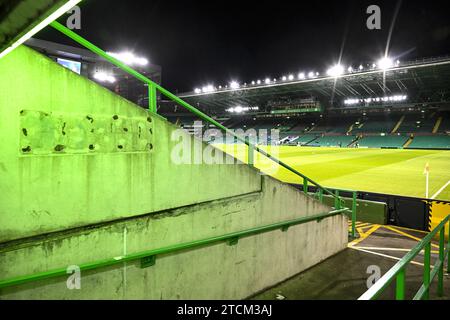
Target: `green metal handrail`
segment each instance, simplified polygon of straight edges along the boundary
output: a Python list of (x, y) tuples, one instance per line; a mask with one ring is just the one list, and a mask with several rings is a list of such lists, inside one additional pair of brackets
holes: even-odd
[[(443, 282), (445, 258), (448, 258), (447, 272), (450, 272), (450, 236), (447, 246), (445, 250), (445, 227), (448, 222), (450, 232), (450, 214), (431, 232), (424, 238), (408, 253), (397, 263), (365, 293), (358, 300), (372, 300), (377, 299), (392, 282), (396, 279), (396, 300), (405, 300), (405, 285), (406, 269), (409, 263), (424, 249), (424, 265), (423, 284), (415, 295), (413, 300), (429, 299), (429, 293), (430, 285), (434, 278), (438, 275), (438, 296), (442, 297), (444, 288)], [(430, 273), (431, 249), (432, 239), (439, 233), (439, 258)]]
[(252, 143), (246, 139), (236, 134), (232, 131), (202, 112), (156, 83), (115, 58), (109, 55), (103, 50), (93, 44), (58, 22), (54, 21), (50, 25), (55, 29), (62, 33), (81, 45), (100, 56), (114, 65), (148, 85), (149, 91), (149, 110), (154, 113), (157, 113), (156, 98), (158, 92), (183, 107), (203, 120), (215, 126), (248, 146), (249, 154), (255, 151), (259, 153), (283, 167), (303, 179), (303, 183), (306, 187), (310, 183), (336, 199), (339, 204), (336, 208), (340, 208), (343, 204), (343, 200), (337, 195), (332, 192), (293, 168)]
[[(157, 255), (162, 255), (184, 250), (192, 249), (221, 242), (228, 241), (228, 245), (236, 245), (239, 239), (260, 234), (265, 233), (279, 229), (285, 233), (290, 227), (314, 221), (322, 221), (323, 219), (345, 213), (348, 209), (341, 209), (329, 212), (303, 217), (291, 220), (258, 227), (203, 239), (182, 243), (141, 252), (107, 259), (79, 265), (80, 270), (84, 271), (91, 270), (114, 265), (125, 262), (133, 261), (141, 259), (141, 267), (146, 267), (151, 266), (155, 263)], [(67, 276), (67, 268), (60, 268), (44, 272), (2, 280), (0, 280), (0, 288), (15, 286), (30, 282), (63, 276)]]

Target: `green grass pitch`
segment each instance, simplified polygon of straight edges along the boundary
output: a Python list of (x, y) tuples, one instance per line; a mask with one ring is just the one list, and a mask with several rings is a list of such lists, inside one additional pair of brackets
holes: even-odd
[[(279, 147), (263, 148), (297, 170), (326, 187), (417, 197), (425, 197), (426, 183), (425, 167), (428, 162), (430, 171), (429, 188), (429, 198), (433, 197), (437, 199), (450, 201), (450, 151), (420, 150), (329, 148), (297, 147), (281, 146)], [(247, 161), (246, 145), (217, 145), (228, 153), (233, 154), (243, 162)], [(272, 176), (285, 182), (302, 184), (298, 177), (282, 167), (272, 174)], [(269, 168), (271, 161), (266, 158), (257, 156), (255, 161), (257, 168), (264, 172)]]

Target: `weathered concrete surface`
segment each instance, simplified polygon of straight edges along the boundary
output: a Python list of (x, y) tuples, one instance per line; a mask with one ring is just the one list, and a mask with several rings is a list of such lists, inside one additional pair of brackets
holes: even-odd
[[(66, 277), (38, 282), (13, 288), (0, 289), (0, 297), (4, 299), (20, 298), (35, 299), (45, 298), (54, 299), (235, 299), (243, 298), (292, 276), (309, 267), (344, 249), (347, 242), (347, 219), (343, 215), (290, 228), (287, 232), (277, 231), (241, 239), (237, 246), (229, 246), (225, 243), (158, 257), (155, 266), (145, 269), (139, 269), (139, 261), (82, 274), (82, 290), (70, 290), (66, 289)], [(289, 186), (265, 176), (262, 192), (202, 204), (165, 213), (118, 222), (97, 228), (56, 235), (37, 241), (12, 243), (0, 250), (1, 262), (0, 274), (6, 278), (118, 256), (125, 252), (133, 253), (177, 243), (199, 239), (291, 219), (301, 216), (322, 212), (328, 209), (315, 201), (307, 198)]]
[[(177, 144), (169, 139), (176, 128), (156, 115), (148, 121), (148, 113), (87, 80), (83, 79), (25, 47), (21, 48), (0, 62), (0, 135), (6, 137), (0, 156), (0, 167), (3, 175), (0, 181), (0, 280), (81, 264), (228, 233), (330, 211), (328, 207), (281, 182), (259, 175), (257, 171), (245, 165), (176, 165), (171, 160), (171, 150)], [(293, 227), (286, 232), (277, 231), (241, 239), (235, 247), (224, 243), (158, 257), (155, 266), (141, 270), (139, 261), (82, 273), (82, 290), (67, 290), (65, 277), (32, 283), (0, 290), (0, 299), (236, 299), (243, 298), (292, 276), (344, 249), (347, 243), (347, 218), (342, 215)], [(139, 130), (148, 130), (149, 123), (153, 132), (149, 135), (142, 136)], [(122, 131), (116, 120), (127, 124), (128, 131)], [(40, 140), (30, 138), (36, 134), (46, 137)]]
[[(170, 140), (176, 127), (159, 117), (151, 115), (146, 111), (66, 69), (32, 50), (22, 46), (0, 61), (0, 135), (2, 139), (0, 159), (0, 242), (133, 216), (259, 191), (261, 187), (261, 177), (244, 165), (177, 165), (171, 162), (171, 152), (179, 142)], [(153, 133), (137, 141), (139, 130), (147, 130), (150, 124)], [(142, 145), (149, 143), (149, 148), (142, 152)], [(93, 144), (94, 150), (88, 149)]]

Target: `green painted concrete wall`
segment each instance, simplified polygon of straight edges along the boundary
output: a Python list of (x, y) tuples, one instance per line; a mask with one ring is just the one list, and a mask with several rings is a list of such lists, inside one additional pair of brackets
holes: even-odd
[[(328, 207), (285, 184), (266, 176), (245, 165), (174, 165), (169, 154), (175, 143), (169, 137), (177, 128), (158, 116), (149, 116), (147, 112), (25, 47), (21, 47), (0, 62), (0, 135), (4, 137), (0, 157), (0, 280), (157, 248), (181, 242), (186, 242), (329, 211)], [(0, 299), (231, 299), (243, 298), (295, 275), (345, 248), (347, 243), (347, 218), (342, 215), (290, 228), (288, 232), (276, 231), (240, 240), (237, 246), (219, 244), (159, 257), (155, 266), (144, 269), (139, 268), (139, 261), (82, 273), (82, 290), (67, 290), (65, 278), (57, 278), (0, 290)]]
[[(117, 96), (105, 89), (83, 78), (25, 47), (21, 47), (0, 61), (0, 134), (2, 141), (0, 156), (0, 242), (133, 216), (258, 191), (261, 187), (261, 178), (245, 166), (175, 165), (170, 162), (170, 152), (177, 143), (169, 140), (175, 127), (157, 116), (149, 116), (148, 112)], [(143, 137), (144, 143), (132, 138), (137, 136), (140, 126), (143, 132), (152, 129), (150, 137)], [(152, 150), (145, 150), (147, 139), (152, 145)], [(67, 147), (61, 152), (54, 150), (59, 146)], [(27, 147), (31, 145), (31, 152), (23, 152)], [(96, 147), (92, 152), (89, 148), (90, 144)]]

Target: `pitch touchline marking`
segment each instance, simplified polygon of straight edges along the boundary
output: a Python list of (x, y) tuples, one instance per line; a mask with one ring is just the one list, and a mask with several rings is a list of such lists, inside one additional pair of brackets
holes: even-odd
[(431, 197), (431, 199), (435, 199), (439, 194), (443, 192), (450, 183), (450, 179), (438, 192)]
[[(350, 246), (349, 248), (359, 251), (372, 254), (396, 260), (397, 261), (399, 261), (403, 258), (400, 258), (384, 254), (378, 253), (379, 252), (374, 252), (367, 250), (361, 249), (357, 247), (352, 247)], [(414, 264), (420, 266), (424, 266), (424, 264), (418, 262), (412, 261), (409, 263)], [(433, 267), (434, 266), (430, 266), (431, 270)]]

